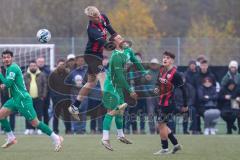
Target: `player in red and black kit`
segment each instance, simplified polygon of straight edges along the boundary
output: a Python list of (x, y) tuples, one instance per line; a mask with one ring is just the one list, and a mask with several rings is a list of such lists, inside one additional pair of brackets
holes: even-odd
[[(155, 153), (154, 152), (155, 155), (173, 153), (173, 154), (182, 149), (182, 147), (178, 142), (176, 138), (173, 134), (170, 129), (167, 125), (167, 123), (172, 116), (173, 116), (175, 108), (174, 97), (173, 92), (174, 94), (174, 88), (180, 87), (181, 91), (182, 89), (184, 106), (181, 108), (181, 112), (187, 112), (188, 110), (187, 103), (187, 99), (186, 92), (184, 88), (184, 84), (182, 80), (181, 76), (177, 71), (176, 67), (173, 66), (174, 62), (175, 56), (173, 53), (169, 52), (164, 52), (163, 54), (163, 58), (162, 62), (163, 64), (160, 68), (159, 72), (158, 79), (154, 92), (159, 95), (159, 106), (157, 114), (158, 127), (160, 135), (162, 147), (162, 149)], [(168, 138), (174, 146), (173, 150), (169, 153), (168, 146)]]
[(87, 29), (88, 37), (88, 41), (85, 52), (84, 58), (88, 66), (88, 79), (87, 83), (83, 86), (78, 95), (75, 101), (69, 108), (69, 112), (74, 115), (78, 115), (79, 113), (79, 109), (81, 102), (88, 94), (91, 89), (96, 86), (97, 81), (99, 80), (101, 87), (102, 90), (103, 88), (105, 79), (105, 75), (104, 68), (102, 64), (104, 46), (107, 44), (107, 32), (109, 32), (112, 36), (116, 34), (115, 38), (118, 38), (119, 36), (116, 32), (112, 27), (109, 20), (106, 15), (100, 13), (98, 9), (94, 6), (88, 6), (85, 10), (85, 14), (87, 15), (89, 19), (89, 23)]

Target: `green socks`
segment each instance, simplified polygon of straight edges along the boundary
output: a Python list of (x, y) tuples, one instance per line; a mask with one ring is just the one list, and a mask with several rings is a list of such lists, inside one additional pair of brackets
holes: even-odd
[(106, 114), (104, 118), (103, 125), (103, 130), (108, 130), (109, 132), (110, 129), (113, 117), (114, 116), (112, 116), (108, 114)]
[(49, 137), (51, 135), (53, 131), (45, 124), (44, 123), (40, 121), (38, 126), (36, 127), (39, 129), (44, 133), (48, 135)]
[(7, 133), (12, 131), (10, 125), (10, 124), (6, 118), (1, 120), (0, 121), (0, 122), (4, 131)]
[(118, 129), (123, 129), (123, 116), (121, 115), (116, 115), (115, 118), (115, 122), (117, 130)]

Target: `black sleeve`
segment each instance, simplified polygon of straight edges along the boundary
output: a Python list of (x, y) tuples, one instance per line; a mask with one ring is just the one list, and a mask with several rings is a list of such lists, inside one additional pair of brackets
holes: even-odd
[(187, 98), (186, 89), (185, 89), (183, 81), (180, 74), (177, 72), (174, 74), (173, 80), (174, 81), (172, 81), (175, 88), (179, 88), (182, 92), (183, 98), (183, 104), (185, 108), (187, 105)]
[(102, 15), (106, 22), (106, 26), (105, 26), (108, 32), (112, 35), (116, 34), (116, 32), (111, 25), (109, 20), (107, 16), (104, 14), (102, 14)]

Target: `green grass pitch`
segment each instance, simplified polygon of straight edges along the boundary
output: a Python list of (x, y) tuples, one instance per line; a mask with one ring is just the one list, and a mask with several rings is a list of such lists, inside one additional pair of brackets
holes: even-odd
[[(64, 145), (62, 151), (57, 153), (53, 151), (53, 146), (50, 140), (47, 136), (22, 136), (18, 135), (18, 143), (10, 148), (6, 149), (0, 149), (0, 160), (159, 160), (157, 159), (166, 160), (240, 160), (240, 137), (236, 135), (229, 136), (225, 135), (213, 136), (193, 136), (177, 135), (179, 141), (183, 146), (183, 150), (176, 154), (157, 156), (153, 155), (154, 152), (160, 149), (160, 143), (158, 135), (153, 136), (149, 135), (132, 135), (128, 137), (135, 143), (131, 145), (122, 144), (116, 140), (114, 135), (111, 135), (111, 142), (115, 151), (112, 152), (105, 149), (100, 143), (101, 135), (64, 136)], [(4, 143), (5, 136), (1, 135), (0, 138), (0, 142)], [(169, 148), (172, 148), (171, 143)]]

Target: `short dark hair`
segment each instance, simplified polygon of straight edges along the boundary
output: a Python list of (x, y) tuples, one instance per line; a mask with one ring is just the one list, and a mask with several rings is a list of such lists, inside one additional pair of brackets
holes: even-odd
[(205, 58), (204, 60), (200, 61), (200, 64), (208, 64), (208, 62)]
[(64, 58), (61, 58), (57, 60), (57, 64), (61, 63), (59, 62), (64, 62), (65, 63), (66, 62)]
[(2, 56), (8, 54), (12, 57), (13, 57), (13, 52), (9, 50), (6, 50), (2, 52)]
[(31, 60), (29, 63), (29, 64), (32, 63), (36, 63), (36, 61), (35, 60)]
[(163, 53), (163, 55), (171, 57), (173, 59), (175, 59), (175, 55), (173, 53), (166, 51)]

